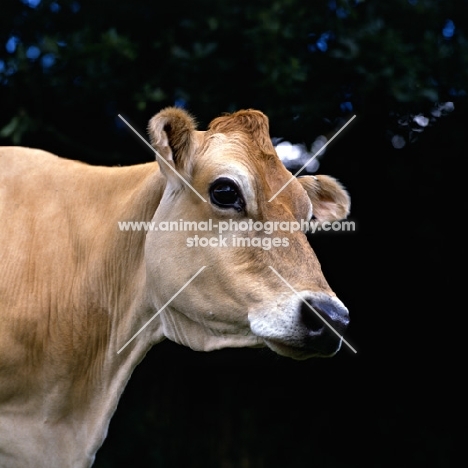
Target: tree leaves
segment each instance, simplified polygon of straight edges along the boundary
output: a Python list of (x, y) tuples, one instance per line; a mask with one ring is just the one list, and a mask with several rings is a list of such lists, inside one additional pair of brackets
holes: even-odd
[[(163, 9), (144, 0), (103, 2), (65, 0), (59, 3), (44, 0), (34, 3), (8, 2), (2, 11), (0, 41), (0, 88), (2, 143), (34, 141), (49, 146), (38, 132), (38, 122), (45, 121), (67, 135), (66, 141), (85, 138), (89, 147), (99, 140), (108, 141), (122, 137), (113, 113), (124, 112), (143, 124), (162, 107), (176, 104), (187, 106), (204, 126), (216, 114), (245, 107), (258, 107), (270, 116), (274, 133), (285, 138), (310, 144), (318, 134), (310, 134), (310, 129), (346, 116), (351, 111), (372, 115), (407, 110), (415, 114), (440, 102), (465, 98), (468, 66), (468, 42), (466, 34), (466, 17), (456, 0), (415, 2), (400, 0), (391, 3), (338, 0), (307, 3), (297, 0), (283, 0), (250, 2), (241, 0), (166, 3)], [(29, 117), (12, 120), (21, 108)], [(84, 120), (91, 123), (96, 130), (86, 131)]]

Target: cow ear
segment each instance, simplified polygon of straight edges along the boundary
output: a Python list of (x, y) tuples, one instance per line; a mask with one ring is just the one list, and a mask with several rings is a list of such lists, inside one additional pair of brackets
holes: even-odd
[[(196, 123), (193, 117), (189, 113), (182, 109), (173, 107), (169, 107), (162, 110), (149, 120), (148, 132), (152, 146), (158, 153), (157, 158), (162, 172), (168, 179), (172, 179), (176, 176), (170, 166), (180, 174), (185, 177), (189, 177), (191, 173), (192, 163), (192, 156), (195, 150), (195, 137)], [(165, 161), (159, 161), (162, 156)]]
[(322, 175), (316, 176), (302, 176), (297, 179), (306, 191), (312, 203), (314, 217), (321, 222), (339, 220), (346, 218), (350, 211), (350, 199), (349, 195), (343, 186), (335, 179), (329, 176)]

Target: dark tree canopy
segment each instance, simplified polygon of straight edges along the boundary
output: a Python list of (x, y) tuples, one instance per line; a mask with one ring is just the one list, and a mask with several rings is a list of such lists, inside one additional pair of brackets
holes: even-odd
[(97, 163), (124, 164), (138, 161), (128, 131), (117, 116), (120, 112), (141, 128), (159, 108), (171, 105), (183, 106), (195, 114), (203, 126), (220, 113), (246, 107), (259, 108), (269, 115), (274, 136), (310, 143), (321, 132), (327, 133), (353, 113), (380, 119), (384, 130), (393, 133), (398, 117), (430, 112), (438, 104), (466, 99), (468, 45), (466, 33), (467, 1), (397, 0), (390, 2), (335, 0), (307, 2), (300, 0), (255, 1), (231, 0), (220, 2), (207, 0), (158, 3), (145, 0), (124, 1), (56, 0), (4, 0), (0, 22), (0, 96), (2, 106), (0, 125), (1, 143), (29, 144), (55, 149), (67, 155)]

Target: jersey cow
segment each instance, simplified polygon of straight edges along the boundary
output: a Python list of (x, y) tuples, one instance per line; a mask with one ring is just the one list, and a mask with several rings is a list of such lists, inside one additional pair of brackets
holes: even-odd
[[(105, 438), (110, 420), (133, 370), (152, 346), (167, 338), (195, 350), (209, 351), (227, 347), (270, 347), (275, 353), (297, 359), (332, 355), (339, 351), (349, 312), (328, 285), (306, 236), (301, 230), (283, 228), (315, 218), (319, 222), (346, 218), (350, 204), (348, 194), (338, 181), (328, 176), (293, 178), (280, 161), (271, 142), (267, 117), (258, 110), (243, 110), (214, 119), (206, 131), (198, 131), (193, 117), (180, 108), (165, 108), (150, 120), (148, 131), (156, 156), (155, 162), (125, 167), (98, 167), (62, 158), (40, 150), (21, 147), (0, 148), (0, 467), (5, 468), (41, 468), (90, 467)], [(152, 229), (122, 229), (123, 223), (153, 222)], [(171, 221), (180, 227), (187, 221), (192, 229), (167, 229)], [(268, 223), (277, 228), (273, 234), (257, 227)], [(229, 226), (221, 234), (214, 228)]]

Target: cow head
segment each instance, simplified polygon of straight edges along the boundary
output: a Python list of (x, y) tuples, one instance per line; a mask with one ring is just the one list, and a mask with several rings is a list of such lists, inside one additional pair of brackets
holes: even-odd
[[(307, 176), (293, 179), (278, 157), (271, 142), (267, 117), (257, 110), (243, 110), (214, 119), (206, 131), (197, 131), (193, 118), (182, 109), (166, 108), (153, 117), (149, 124), (149, 135), (160, 160), (159, 165), (166, 182), (161, 202), (153, 218), (155, 225), (167, 228), (172, 220), (174, 229), (148, 232), (145, 252), (149, 290), (156, 310), (170, 301), (161, 314), (163, 333), (169, 339), (197, 350), (210, 350), (224, 347), (267, 346), (279, 354), (298, 359), (335, 354), (340, 349), (342, 335), (348, 323), (348, 311), (326, 282), (317, 259), (303, 231), (291, 228), (315, 218), (318, 222), (338, 220), (347, 216), (350, 204), (348, 194), (336, 180), (328, 176)], [(179, 291), (203, 266), (203, 270), (184, 290)], [(197, 225), (198, 230), (175, 230), (176, 225), (180, 228)]]

